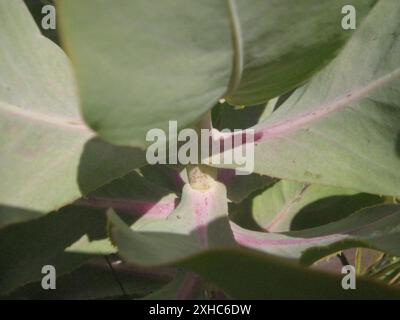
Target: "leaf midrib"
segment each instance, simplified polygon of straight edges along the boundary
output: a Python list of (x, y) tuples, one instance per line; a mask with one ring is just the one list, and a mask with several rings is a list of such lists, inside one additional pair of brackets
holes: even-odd
[(82, 121), (75, 119), (71, 119), (59, 117), (49, 116), (45, 114), (37, 112), (32, 111), (18, 107), (14, 105), (3, 102), (0, 102), (0, 110), (11, 115), (23, 118), (27, 118), (33, 121), (41, 122), (61, 128), (73, 130), (88, 133), (92, 133), (88, 127), (84, 125)]
[[(248, 129), (237, 131), (231, 133), (227, 132), (223, 133), (216, 130), (212, 135), (214, 140), (227, 140), (231, 139), (235, 136), (242, 136), (247, 130), (252, 129), (254, 130), (254, 141), (256, 145), (265, 141), (277, 139), (303, 128), (308, 125), (315, 123), (324, 119), (331, 114), (344, 110), (352, 103), (360, 101), (374, 91), (395, 80), (400, 79), (400, 68), (399, 68), (377, 79), (362, 87), (350, 91), (329, 103), (315, 108), (311, 111), (303, 113), (295, 117), (266, 126), (266, 121)], [(222, 151), (227, 151), (226, 149)]]
[(377, 79), (364, 86), (348, 92), (340, 97), (322, 107), (315, 108), (311, 111), (301, 114), (298, 116), (272, 125), (268, 127), (263, 128), (259, 125), (254, 127), (256, 135), (260, 135), (257, 140), (259, 142), (264, 140), (271, 139), (290, 133), (312, 123), (317, 122), (325, 118), (331, 114), (343, 110), (351, 104), (364, 98), (374, 91), (382, 87), (390, 82), (400, 78), (400, 68), (398, 68), (384, 76)]
[(229, 84), (226, 92), (224, 95), (225, 99), (232, 94), (238, 87), (240, 83), (242, 75), (243, 69), (243, 45), (242, 32), (237, 7), (236, 0), (228, 0), (228, 15), (230, 23), (230, 27), (232, 36), (233, 54), (232, 72)]

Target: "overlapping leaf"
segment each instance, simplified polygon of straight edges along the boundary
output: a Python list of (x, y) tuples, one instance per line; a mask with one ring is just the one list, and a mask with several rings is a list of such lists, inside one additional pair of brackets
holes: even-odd
[(14, 225), (5, 225), (0, 233), (0, 271), (3, 276), (0, 280), (0, 294), (4, 294), (21, 286), (42, 279), (41, 269), (43, 265), (54, 265), (57, 270), (57, 275), (72, 271), (77, 268), (83, 263), (97, 255), (113, 253), (114, 249), (107, 239), (106, 209), (111, 207), (123, 214), (126, 221), (131, 223), (143, 215), (150, 220), (159, 219), (167, 216), (175, 208), (176, 196), (167, 189), (156, 186), (135, 171), (109, 184), (104, 186), (95, 192), (71, 205), (43, 217), (37, 212), (16, 212), (6, 208), (1, 208), (3, 213), (14, 213), (35, 218), (39, 215), (38, 219)]
[[(227, 101), (235, 105), (254, 105), (268, 100), (292, 89), (307, 80), (312, 74), (323, 66), (332, 58), (348, 37), (352, 34), (351, 30), (343, 31), (341, 23), (343, 17), (342, 8), (350, 3), (343, 1), (321, 1), (315, 0), (303, 2), (287, 0), (257, 0), (252, 2), (236, 0), (237, 23), (240, 34), (237, 40), (241, 46), (237, 49), (235, 62), (240, 59), (240, 67), (236, 65), (237, 87), (228, 94)], [(357, 14), (358, 26), (376, 1), (361, 1), (351, 1)], [(240, 75), (237, 69), (241, 68)]]
[[(78, 110), (78, 99), (68, 59), (59, 47), (41, 35), (22, 0), (9, 1), (1, 0), (0, 5), (0, 177), (0, 204), (18, 210), (31, 210), (44, 213), (57, 209), (75, 200), (85, 194), (143, 164), (145, 160), (143, 154), (134, 149), (111, 146), (94, 138), (94, 134), (81, 122)], [(17, 221), (31, 218), (21, 214)]]
[[(147, 130), (154, 128), (168, 129), (168, 120), (177, 120), (179, 127), (190, 125), (214, 105), (220, 97), (226, 96), (233, 104), (252, 104), (264, 101), (283, 93), (303, 82), (330, 60), (352, 32), (341, 30), (342, 8), (347, 1), (315, 0), (299, 3), (288, 0), (251, 1), (236, 0), (218, 1), (210, 0), (202, 1), (170, 0), (159, 3), (144, 0), (136, 1), (123, 0), (113, 7), (107, 0), (58, 1), (64, 43), (73, 61), (78, 78), (84, 117), (88, 125), (109, 141), (125, 145), (144, 146)], [(375, 0), (352, 1), (356, 7), (359, 21), (368, 13)]]
[[(125, 250), (131, 250), (136, 257), (138, 264), (149, 265), (163, 264), (197, 252), (205, 248), (214, 247), (234, 246), (238, 244), (288, 258), (299, 259), (305, 251), (311, 247), (321, 247), (347, 241), (356, 241), (363, 245), (394, 254), (400, 254), (400, 249), (395, 240), (400, 234), (400, 217), (398, 205), (384, 205), (367, 208), (355, 213), (344, 219), (318, 227), (299, 231), (276, 233), (253, 231), (245, 229), (228, 220), (225, 187), (217, 182), (212, 188), (206, 192), (193, 189), (189, 184), (185, 185), (180, 203), (177, 208), (166, 217), (155, 219), (145, 215), (136, 221), (132, 226), (134, 232), (128, 231), (122, 233), (121, 237), (127, 236), (130, 240), (131, 248), (126, 247)], [(111, 213), (111, 222), (121, 229), (124, 223)]]
[(395, 0), (387, 0), (377, 4), (337, 58), (308, 84), (291, 95), (289, 99), (267, 118), (265, 122), (254, 127), (256, 140), (255, 155), (255, 172), (285, 179), (337, 186), (377, 194), (399, 196), (400, 182), (399, 124), (400, 120), (400, 30), (398, 22), (400, 18), (400, 3)]
[(252, 231), (247, 230), (232, 224), (232, 228), (236, 241), (243, 245), (269, 253), (289, 258), (300, 259), (305, 252), (311, 248), (316, 248), (319, 254), (313, 256), (313, 259), (307, 258), (308, 262), (317, 260), (327, 254), (322, 248), (335, 245), (336, 251), (351, 247), (369, 247), (396, 255), (400, 255), (400, 246), (398, 245), (400, 237), (400, 205), (382, 205), (363, 209), (355, 213), (344, 219), (318, 227), (298, 231), (294, 231), (279, 233), (271, 233)]
[[(280, 233), (270, 233), (245, 230), (227, 220), (226, 196), (222, 185), (217, 182), (207, 191), (194, 190), (190, 185), (185, 185), (180, 203), (176, 210), (166, 218), (156, 221), (144, 217), (133, 224), (131, 229), (114, 214), (109, 215), (111, 222), (110, 232), (113, 243), (117, 245), (119, 254), (129, 262), (139, 265), (147, 266), (175, 264), (189, 266), (189, 270), (199, 272), (207, 278), (211, 276), (218, 285), (225, 277), (221, 274), (217, 275), (213, 272), (203, 269), (196, 259), (200, 256), (204, 258), (203, 262), (214, 259), (207, 256), (213, 254), (212, 249), (237, 248), (237, 244), (278, 256), (294, 259), (300, 259), (305, 251), (313, 246), (322, 248), (335, 244), (337, 250), (351, 246), (367, 246), (395, 254), (400, 254), (398, 243), (400, 232), (400, 210), (398, 205), (388, 205), (369, 208), (354, 214), (343, 220), (312, 229), (294, 232)], [(317, 253), (307, 259), (307, 263), (317, 260), (325, 255)], [(231, 278), (231, 284), (224, 283), (229, 288), (235, 281)], [(240, 253), (228, 251), (227, 255)], [(301, 271), (296, 275), (301, 278)], [(219, 252), (224, 257), (223, 250)], [(196, 261), (191, 264), (191, 258)], [(250, 294), (248, 291), (242, 295)], [(290, 289), (286, 294), (290, 295)]]
[(263, 192), (254, 197), (251, 201), (251, 206), (250, 210), (241, 214), (243, 217), (251, 212), (251, 217), (261, 228), (270, 232), (281, 232), (293, 230), (299, 230), (318, 226), (344, 218), (350, 214), (363, 208), (382, 203), (384, 199), (377, 196), (366, 194), (361, 194), (355, 191), (333, 187), (292, 182), (282, 180)]

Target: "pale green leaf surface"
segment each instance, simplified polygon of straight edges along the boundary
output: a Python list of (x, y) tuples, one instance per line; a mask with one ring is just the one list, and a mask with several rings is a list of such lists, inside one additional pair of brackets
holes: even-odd
[[(75, 86), (68, 59), (60, 48), (48, 39), (43, 37), (22, 1), (18, 0), (12, 1), (0, 0), (0, 164), (0, 204), (23, 210), (29, 210), (46, 213), (70, 203), (85, 194), (145, 163), (144, 155), (136, 149), (114, 147), (94, 138), (94, 134), (81, 122), (78, 110), (78, 100), (74, 86)], [(19, 221), (24, 219), (21, 214)]]
[[(195, 120), (213, 106), (224, 93), (229, 80), (232, 61), (231, 42), (227, 2), (210, 0), (196, 1), (169, 0), (155, 3), (144, 0), (134, 1), (127, 0), (119, 1), (118, 6), (111, 6), (108, 0), (99, 0), (77, 1), (59, 1), (63, 38), (76, 70), (81, 96), (84, 117), (87, 123), (103, 137), (119, 144), (143, 146), (147, 131), (154, 128), (168, 129), (168, 120), (177, 120), (180, 127), (187, 125)], [(94, 9), (97, 15), (91, 14)]]

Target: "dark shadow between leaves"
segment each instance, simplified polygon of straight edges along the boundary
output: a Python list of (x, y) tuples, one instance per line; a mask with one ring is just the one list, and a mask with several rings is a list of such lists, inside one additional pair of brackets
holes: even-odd
[(116, 178), (121, 177), (134, 170), (146, 164), (145, 152), (138, 148), (116, 146), (103, 141), (98, 138), (93, 138), (85, 144), (80, 160), (77, 179), (80, 189), (83, 195), (86, 195), (100, 187), (110, 182)]
[(4, 205), (0, 205), (0, 229), (4, 228), (10, 225), (27, 221), (42, 217), (44, 215), (41, 212), (23, 208), (8, 206)]
[(100, 210), (77, 207), (71, 205), (33, 220), (10, 225), (1, 230), (0, 235), (0, 285), (0, 294), (6, 293), (20, 286), (42, 278), (41, 270), (44, 265), (51, 265), (55, 266), (57, 270), (57, 274), (62, 274), (63, 270), (68, 271), (78, 266), (93, 256), (64, 252), (65, 248), (71, 245), (78, 240), (84, 235), (88, 235), (89, 239), (101, 239), (106, 237), (106, 215)]
[(254, 126), (258, 121), (265, 109), (266, 104), (259, 105), (253, 106), (237, 109), (227, 103), (222, 104), (218, 104), (213, 108), (212, 112), (213, 120), (213, 127), (219, 130), (227, 129), (231, 130), (238, 129), (245, 129)]
[(333, 196), (321, 199), (310, 204), (301, 209), (292, 221), (290, 230), (295, 231), (321, 226), (325, 224), (337, 221), (347, 217), (353, 213), (361, 209), (366, 207), (383, 203), (383, 198), (373, 195), (362, 193), (356, 195), (342, 196)]
[(124, 270), (113, 267), (127, 295), (126, 297), (116, 282), (112, 272), (107, 265), (102, 266), (99, 264), (104, 258), (98, 258), (67, 274), (61, 276), (57, 278), (57, 290), (42, 290), (41, 281), (29, 284), (17, 290), (4, 298), (12, 300), (23, 300), (27, 299), (52, 300), (78, 299), (82, 300), (105, 299), (128, 299), (138, 298), (151, 293), (168, 283), (171, 277), (158, 277), (137, 272), (134, 268), (127, 268)]
[[(254, 231), (266, 232), (258, 223), (254, 218), (253, 214), (251, 214), (253, 210), (253, 199), (258, 195), (264, 192), (266, 188), (261, 188), (263, 189), (256, 190), (249, 195), (246, 199), (239, 203), (228, 203), (229, 209), (229, 214), (231, 221), (235, 223), (243, 228)], [(271, 184), (269, 187), (273, 185), (271, 182)]]

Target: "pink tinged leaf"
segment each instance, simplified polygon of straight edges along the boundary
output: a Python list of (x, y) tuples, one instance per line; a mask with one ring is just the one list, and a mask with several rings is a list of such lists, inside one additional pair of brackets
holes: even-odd
[[(400, 69), (396, 69), (396, 70), (361, 87), (357, 88), (334, 100), (318, 107), (313, 110), (274, 124), (268, 125), (264, 123), (258, 124), (250, 129), (254, 129), (254, 143), (257, 144), (263, 141), (282, 137), (295, 131), (326, 118), (333, 113), (341, 111), (352, 104), (357, 102), (365, 98), (370, 94), (392, 81), (400, 78)], [(245, 131), (239, 131), (231, 133), (226, 133), (213, 129), (213, 139), (224, 140), (231, 139), (235, 136), (242, 135), (242, 143), (244, 144)]]
[[(378, 216), (373, 220), (366, 223), (361, 223), (357, 226), (350, 226), (356, 221), (363, 221), (357, 219), (362, 216), (367, 222), (368, 218), (364, 212), (358, 212), (343, 220), (330, 224), (330, 233), (326, 234), (323, 227), (318, 227), (306, 230), (302, 233), (297, 232), (279, 233), (273, 233), (253, 231), (244, 229), (237, 225), (231, 222), (231, 228), (237, 243), (244, 246), (269, 252), (281, 252), (288, 253), (291, 247), (298, 247), (292, 254), (297, 257), (301, 252), (301, 246), (305, 250), (311, 245), (315, 244), (321, 246), (348, 239), (358, 238), (361, 239), (367, 234), (371, 236), (370, 230), (374, 230), (378, 237), (379, 233), (378, 231), (383, 226), (386, 230), (388, 225), (393, 225), (393, 219), (398, 218), (398, 209), (395, 212), (386, 214), (383, 216)], [(366, 211), (371, 210), (370, 213), (372, 217), (374, 206), (369, 209), (363, 209)], [(396, 229), (396, 223), (393, 228)], [(389, 229), (384, 232), (388, 233)]]
[(247, 230), (240, 227), (233, 223), (231, 223), (231, 227), (234, 234), (235, 240), (241, 245), (252, 248), (261, 249), (268, 249), (268, 247), (279, 246), (297, 246), (314, 244), (318, 244), (324, 241), (337, 241), (345, 239), (349, 237), (349, 235), (343, 234), (335, 234), (318, 237), (308, 238), (291, 238), (283, 234), (275, 233), (267, 233)]
[(207, 226), (209, 218), (209, 205), (212, 200), (211, 197), (211, 193), (207, 192), (204, 192), (193, 190), (192, 202), (192, 206), (195, 214), (195, 228), (198, 238), (200, 242), (201, 246), (205, 248), (208, 247), (208, 231)]

